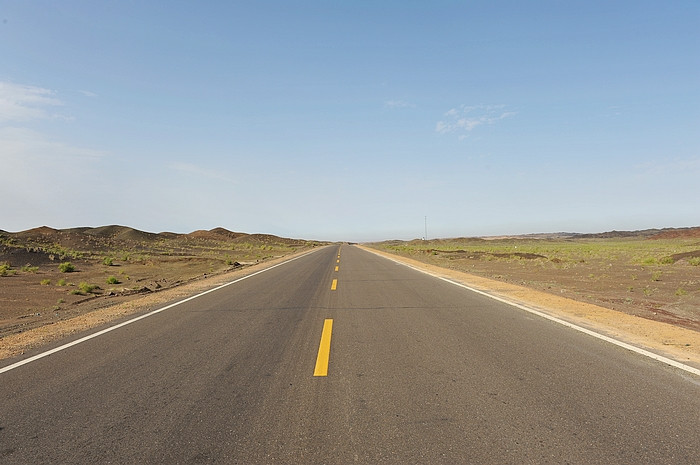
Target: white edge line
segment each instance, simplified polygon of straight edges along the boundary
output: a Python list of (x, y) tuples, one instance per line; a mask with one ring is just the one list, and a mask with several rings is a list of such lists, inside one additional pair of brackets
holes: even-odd
[(374, 254), (422, 273), (432, 276), (436, 278), (479, 294), (501, 302), (515, 307), (583, 333), (631, 351), (658, 361), (693, 374), (700, 376), (700, 369), (695, 368), (677, 361), (615, 339), (569, 322), (534, 309), (508, 300), (471, 287), (444, 277), (438, 275), (431, 272), (383, 255)]
[(0, 374), (10, 371), (21, 366), (61, 351), (112, 331), (169, 309), (207, 294), (216, 291), (254, 276), (304, 257), (321, 249), (315, 249), (301, 255), (250, 274), (208, 290), (139, 316), (129, 320), (104, 329), (71, 342), (20, 361), (2, 368), (0, 368)]

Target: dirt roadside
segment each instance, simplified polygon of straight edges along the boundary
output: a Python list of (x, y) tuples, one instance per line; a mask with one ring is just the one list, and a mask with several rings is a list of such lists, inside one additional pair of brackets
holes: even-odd
[(406, 264), (434, 275), (446, 278), (511, 302), (526, 306), (566, 321), (647, 350), (696, 368), (700, 368), (700, 333), (692, 330), (661, 322), (654, 321), (591, 304), (557, 296), (525, 287), (482, 277), (421, 262), (413, 259), (363, 246), (357, 245), (363, 250)]
[[(428, 264), (412, 259), (366, 247), (358, 246), (365, 250), (412, 266), (463, 284), (489, 294), (517, 303), (659, 354), (700, 369), (700, 332), (636, 316), (517, 285), (477, 276)], [(155, 292), (71, 318), (15, 334), (5, 336), (0, 341), (0, 360), (17, 356), (75, 334), (105, 325), (110, 322), (136, 314), (154, 310), (166, 304), (207, 290), (309, 252), (306, 250), (233, 271), (215, 275), (189, 283)]]
[(78, 333), (103, 326), (110, 322), (140, 313), (151, 311), (177, 300), (192, 296), (272, 266), (314, 251), (308, 249), (266, 261), (230, 272), (219, 274), (185, 284), (155, 292), (113, 305), (86, 313), (76, 317), (45, 325), (15, 334), (8, 335), (0, 339), (0, 360), (18, 356), (30, 351), (59, 340)]
[(143, 296), (233, 271), (320, 245), (318, 242), (285, 238), (264, 234), (250, 234), (233, 232), (222, 228), (195, 231), (188, 234), (143, 232), (126, 226), (112, 226), (57, 229), (42, 227), (15, 233), (0, 231), (0, 348), (4, 345), (5, 337), (73, 318), (120, 303), (128, 302)]

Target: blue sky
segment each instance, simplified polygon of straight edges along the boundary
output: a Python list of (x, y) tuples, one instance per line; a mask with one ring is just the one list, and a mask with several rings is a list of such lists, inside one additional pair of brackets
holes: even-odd
[(305, 238), (358, 241), (422, 237), (426, 215), (430, 238), (563, 231), (583, 232), (700, 225), (700, 4), (696, 1), (480, 1), (122, 2), (67, 1), (0, 1), (0, 229), (15, 231), (43, 225), (59, 228), (121, 224), (145, 230), (185, 232), (216, 227)]

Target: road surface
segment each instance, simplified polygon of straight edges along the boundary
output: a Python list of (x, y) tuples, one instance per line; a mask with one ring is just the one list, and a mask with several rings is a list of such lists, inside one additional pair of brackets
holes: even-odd
[(700, 463), (700, 383), (697, 377), (504, 304), (418, 272), (349, 245), (331, 246), (35, 361), (0, 374), (0, 464), (91, 463), (387, 464), (661, 463)]

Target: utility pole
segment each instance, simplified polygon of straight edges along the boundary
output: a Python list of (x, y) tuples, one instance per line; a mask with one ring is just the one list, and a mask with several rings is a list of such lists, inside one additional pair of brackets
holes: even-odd
[(425, 233), (424, 240), (428, 241), (427, 224), (427, 216), (425, 216)]

